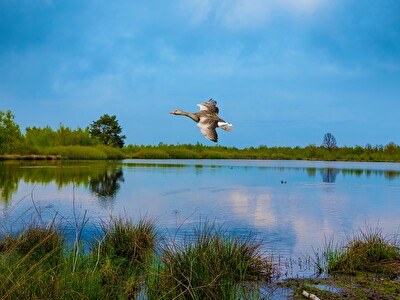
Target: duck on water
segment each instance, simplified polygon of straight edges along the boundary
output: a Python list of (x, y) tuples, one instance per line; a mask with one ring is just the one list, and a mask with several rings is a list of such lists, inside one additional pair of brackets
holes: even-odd
[(231, 123), (225, 121), (218, 116), (219, 110), (217, 106), (217, 101), (211, 99), (206, 102), (196, 105), (200, 107), (200, 109), (197, 113), (190, 113), (177, 109), (173, 110), (170, 114), (177, 115), (186, 116), (190, 118), (196, 122), (202, 134), (208, 139), (214, 142), (218, 142), (218, 135), (215, 128), (220, 128), (226, 131), (231, 131), (233, 126)]

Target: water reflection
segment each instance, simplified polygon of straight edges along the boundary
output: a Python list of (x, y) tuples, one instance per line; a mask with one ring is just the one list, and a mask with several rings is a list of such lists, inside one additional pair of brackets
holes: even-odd
[(0, 201), (6, 204), (10, 201), (21, 183), (47, 185), (54, 182), (60, 191), (65, 187), (71, 185), (80, 186), (90, 189), (102, 202), (106, 201), (110, 201), (115, 198), (121, 184), (124, 180), (122, 167), (120, 164), (103, 162), (62, 162), (58, 161), (44, 162), (19, 162), (12, 161), (0, 163)]
[[(72, 204), (75, 198), (78, 212), (86, 211), (91, 224), (106, 219), (111, 214), (124, 214), (133, 219), (145, 215), (157, 220), (162, 228), (173, 231), (186, 229), (204, 219), (215, 220), (236, 234), (253, 232), (259, 235), (269, 249), (283, 255), (295, 257), (323, 244), (325, 237), (350, 234), (361, 225), (378, 223), (389, 234), (398, 228), (400, 177), (400, 164), (351, 164), (328, 162), (219, 161), (211, 160), (177, 161), (131, 161), (121, 162), (0, 162), (0, 199), (7, 205), (0, 205), (0, 219), (3, 212), (14, 216), (13, 222), (32, 206), (30, 199), (19, 202), (36, 184), (35, 199), (39, 208), (49, 208), (48, 219), (53, 218), (55, 211), (66, 219), (71, 218)], [(91, 238), (94, 226), (83, 233)], [(283, 178), (288, 184), (280, 184)]]
[(124, 182), (124, 178), (122, 168), (110, 171), (112, 170), (108, 170), (105, 172), (100, 174), (96, 177), (91, 178), (89, 184), (90, 189), (92, 193), (93, 193), (98, 197), (102, 204), (108, 206), (112, 206), (112, 203), (116, 196), (116, 195), (120, 188), (122, 183)]
[(336, 178), (339, 173), (339, 169), (327, 168), (325, 169), (321, 169), (320, 172), (322, 177), (322, 181), (325, 183), (334, 183), (336, 182)]

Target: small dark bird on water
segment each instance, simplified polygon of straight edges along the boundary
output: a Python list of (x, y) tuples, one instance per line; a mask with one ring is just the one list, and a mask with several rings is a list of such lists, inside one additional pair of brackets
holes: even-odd
[(186, 116), (190, 118), (196, 122), (202, 134), (208, 139), (214, 142), (218, 142), (218, 136), (216, 130), (217, 127), (222, 129), (226, 131), (231, 131), (233, 126), (231, 123), (225, 121), (218, 116), (219, 110), (217, 106), (217, 101), (211, 99), (206, 102), (197, 105), (201, 108), (197, 113), (189, 113), (176, 109), (169, 114)]

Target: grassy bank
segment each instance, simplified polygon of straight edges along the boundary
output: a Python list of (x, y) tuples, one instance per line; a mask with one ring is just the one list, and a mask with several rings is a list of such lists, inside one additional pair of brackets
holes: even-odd
[(118, 148), (103, 145), (87, 146), (83, 146), (75, 145), (73, 146), (65, 146), (43, 147), (31, 147), (28, 149), (20, 149), (17, 153), (13, 154), (0, 155), (0, 160), (44, 160), (67, 159), (95, 160), (118, 159), (122, 159), (127, 156)]
[(90, 250), (84, 251), (80, 238), (80, 227), (76, 227), (76, 238), (73, 246), (67, 246), (63, 236), (63, 231), (54, 224), (36, 223), (27, 227), (17, 235), (3, 234), (0, 243), (0, 299), (131, 299), (143, 294), (149, 299), (258, 299), (258, 290), (254, 287), (269, 280), (271, 276), (272, 266), (260, 251), (260, 245), (250, 239), (243, 240), (227, 235), (210, 224), (203, 224), (194, 234), (192, 238), (179, 245), (173, 240), (161, 240), (158, 236), (154, 221), (144, 219), (134, 222), (121, 218), (116, 218), (102, 226), (102, 234), (91, 242)]
[(193, 234), (178, 242), (173, 238), (158, 236), (156, 223), (148, 219), (141, 219), (135, 222), (122, 218), (114, 218), (101, 226), (101, 233), (96, 239), (91, 241), (89, 249), (83, 247), (80, 237), (85, 220), (75, 227), (75, 239), (72, 245), (67, 245), (64, 239), (63, 229), (53, 222), (49, 224), (39, 222), (29, 225), (18, 234), (2, 234), (0, 242), (0, 299), (130, 299), (138, 297), (149, 299), (259, 299), (264, 296), (262, 288), (274, 287), (290, 289), (293, 294), (288, 299), (304, 299), (301, 292), (313, 293), (321, 299), (398, 299), (400, 292), (400, 249), (396, 240), (384, 238), (379, 230), (362, 232), (344, 244), (334, 246), (328, 243), (322, 253), (316, 255), (315, 267), (327, 272), (328, 276), (321, 279), (293, 279), (277, 282), (272, 279), (276, 267), (271, 259), (261, 252), (261, 244), (251, 237), (240, 238), (227, 234), (221, 229), (210, 223), (200, 224)]
[(156, 159), (256, 159), (279, 160), (314, 160), (337, 161), (358, 161), (375, 162), (379, 161), (386, 162), (400, 162), (400, 147), (394, 144), (389, 144), (385, 146), (347, 147), (343, 147), (332, 149), (310, 145), (306, 147), (268, 147), (264, 146), (239, 149), (234, 147), (212, 146), (212, 147), (199, 144), (193, 145), (166, 145), (162, 144), (157, 146), (143, 146), (131, 145), (121, 148), (127, 158)]
[(331, 149), (311, 145), (304, 147), (268, 147), (264, 146), (243, 148), (216, 146), (205, 146), (201, 144), (168, 145), (162, 144), (156, 146), (148, 145), (130, 145), (120, 148), (101, 145), (82, 146), (80, 145), (43, 147), (33, 146), (16, 148), (13, 152), (7, 155), (1, 155), (0, 159), (94, 159), (119, 159), (128, 158), (151, 159), (255, 159), (278, 160), (308, 160), (341, 161), (387, 162), (400, 162), (400, 146), (391, 143), (385, 146), (369, 146), (342, 147)]
[(314, 294), (321, 299), (400, 299), (400, 251), (399, 242), (396, 237), (389, 238), (382, 235), (381, 229), (368, 227), (353, 236), (346, 242), (342, 244), (335, 244), (331, 241), (326, 244), (322, 252), (316, 252), (315, 266), (318, 271), (327, 273), (329, 277), (317, 279), (289, 279), (279, 284), (282, 286), (287, 287), (293, 290), (293, 299), (304, 299), (302, 295), (303, 291)]

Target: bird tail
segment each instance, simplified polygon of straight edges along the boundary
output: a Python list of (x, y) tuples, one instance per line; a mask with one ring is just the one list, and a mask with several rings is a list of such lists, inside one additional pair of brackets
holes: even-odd
[(218, 127), (226, 131), (230, 131), (228, 132), (232, 131), (232, 129), (233, 125), (231, 123), (227, 122), (218, 122)]

